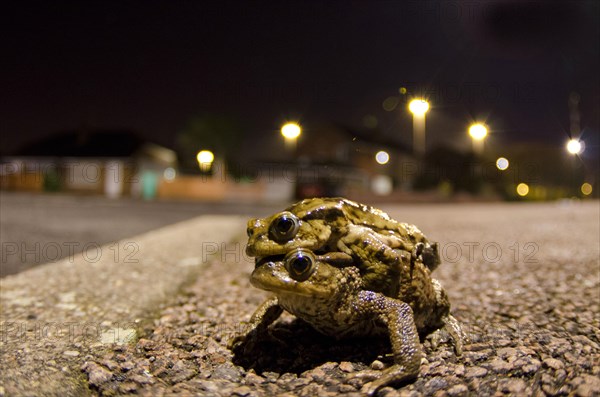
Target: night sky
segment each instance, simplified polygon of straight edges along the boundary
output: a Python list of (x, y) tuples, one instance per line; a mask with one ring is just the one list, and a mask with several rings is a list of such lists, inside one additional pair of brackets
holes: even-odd
[[(324, 122), (337, 122), (368, 131), (363, 120), (376, 118), (379, 134), (410, 145), (410, 119), (400, 87), (429, 98), (433, 106), (427, 117), (428, 140), (433, 143), (452, 141), (467, 144), (466, 128), (472, 120), (486, 121), (496, 142), (545, 142), (560, 145), (569, 137), (569, 92), (580, 94), (581, 127), (590, 152), (598, 150), (600, 95), (599, 2), (571, 1), (380, 1), (376, 2), (266, 1), (165, 1), (39, 2), (17, 1), (2, 5), (0, 24), (2, 49), (0, 103), (1, 154), (11, 154), (24, 144), (57, 131), (86, 127), (96, 129), (132, 129), (155, 142), (172, 146), (175, 135), (192, 116), (207, 113), (230, 115), (242, 121), (247, 142), (266, 148), (281, 140), (277, 131), (285, 119), (297, 119), (308, 127)], [(382, 104), (389, 96), (400, 101), (392, 111), (383, 110)]]

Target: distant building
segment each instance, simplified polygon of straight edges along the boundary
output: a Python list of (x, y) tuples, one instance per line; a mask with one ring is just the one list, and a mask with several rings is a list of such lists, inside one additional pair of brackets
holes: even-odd
[(176, 153), (170, 149), (145, 141), (133, 132), (124, 130), (110, 131), (68, 131), (55, 134), (24, 147), (13, 156), (5, 156), (0, 159), (0, 188), (8, 190), (47, 191), (63, 191), (83, 193), (105, 194), (110, 197), (118, 197), (124, 195), (152, 195), (156, 193), (157, 184), (166, 169), (176, 167)]
[[(304, 164), (319, 167), (322, 171), (325, 166), (336, 171), (331, 173), (339, 177), (333, 182), (338, 186), (338, 190), (345, 194), (349, 191), (372, 191), (376, 193), (387, 194), (392, 188), (409, 189), (413, 178), (416, 174), (416, 166), (415, 159), (410, 149), (401, 143), (374, 130), (360, 130), (339, 124), (325, 124), (312, 128), (307, 128), (299, 141), (296, 155), (300, 165)], [(303, 181), (299, 180), (300, 189)]]

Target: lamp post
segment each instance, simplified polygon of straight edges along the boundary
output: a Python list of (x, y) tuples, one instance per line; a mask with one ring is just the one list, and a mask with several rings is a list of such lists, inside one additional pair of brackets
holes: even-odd
[(578, 155), (583, 152), (585, 146), (583, 141), (576, 139), (571, 139), (566, 143), (566, 148), (569, 153), (573, 155)]
[(199, 164), (199, 167), (202, 172), (208, 173), (210, 170), (212, 166), (214, 159), (214, 155), (211, 151), (207, 150), (202, 150), (197, 153), (197, 160)]
[(423, 99), (413, 99), (409, 104), (409, 109), (413, 116), (413, 150), (416, 155), (422, 156), (425, 152), (426, 147), (425, 126), (425, 115), (429, 109), (429, 103)]
[(481, 123), (477, 123), (470, 126), (469, 130), (469, 134), (472, 138), (473, 150), (476, 154), (480, 155), (483, 154), (484, 146), (484, 140), (487, 135), (487, 127)]
[(297, 140), (301, 133), (301, 128), (298, 123), (292, 122), (288, 122), (281, 127), (281, 133), (285, 140), (286, 149), (291, 152), (295, 151), (297, 143)]

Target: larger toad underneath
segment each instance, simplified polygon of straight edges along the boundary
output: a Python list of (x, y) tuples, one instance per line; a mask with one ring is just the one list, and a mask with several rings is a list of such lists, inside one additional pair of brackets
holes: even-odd
[(361, 288), (363, 284), (358, 267), (350, 266), (341, 268), (331, 264), (336, 260), (327, 255), (316, 255), (307, 249), (297, 249), (289, 253), (283, 258), (268, 258), (258, 261), (251, 277), (251, 283), (256, 287), (272, 292), (274, 296), (263, 303), (256, 311), (244, 331), (231, 341), (232, 346), (248, 338), (255, 338), (266, 331), (267, 327), (285, 310), (302, 319), (324, 334), (337, 338), (369, 335), (388, 334), (395, 363), (383, 372), (371, 371), (359, 372), (356, 377), (373, 380), (362, 389), (371, 396), (381, 387), (391, 383), (406, 381), (417, 378), (423, 353), (419, 338), (439, 329), (445, 329), (451, 337), (458, 353), (464, 336), (458, 322), (449, 313), (450, 306), (447, 296), (437, 281), (431, 278), (429, 269), (420, 263), (415, 266), (411, 278), (402, 281), (407, 287), (401, 288), (402, 294), (393, 297)]
[(304, 200), (271, 217), (249, 220), (247, 254), (256, 257), (256, 266), (250, 279), (254, 286), (275, 293), (273, 297), (258, 308), (244, 331), (232, 340), (233, 344), (261, 333), (285, 310), (306, 321), (322, 333), (338, 338), (349, 336), (385, 333), (389, 336), (395, 364), (382, 373), (363, 371), (359, 377), (375, 379), (365, 386), (365, 391), (373, 395), (378, 388), (390, 383), (412, 379), (418, 376), (422, 350), (419, 338), (431, 335), (433, 340), (438, 339), (441, 330), (447, 331), (459, 356), (465, 336), (458, 322), (450, 313), (450, 302), (440, 283), (430, 275), (440, 262), (436, 243), (431, 243), (416, 226), (396, 221), (380, 210), (341, 198), (317, 198)]

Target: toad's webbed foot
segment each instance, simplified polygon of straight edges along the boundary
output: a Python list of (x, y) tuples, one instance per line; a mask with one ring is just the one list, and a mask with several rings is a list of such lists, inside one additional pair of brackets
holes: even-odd
[(357, 307), (377, 315), (377, 319), (386, 325), (388, 331), (395, 364), (383, 371), (375, 371), (369, 370), (356, 373), (350, 378), (369, 379), (375, 379), (363, 386), (363, 391), (371, 396), (375, 394), (379, 388), (392, 383), (399, 383), (415, 379), (419, 374), (422, 352), (412, 310), (408, 304), (399, 300), (390, 298), (378, 293), (370, 291), (360, 291), (358, 300)]
[(427, 337), (431, 344), (432, 348), (436, 348), (443, 339), (445, 339), (444, 334), (447, 333), (454, 348), (455, 354), (459, 357), (462, 353), (464, 344), (469, 342), (469, 338), (463, 330), (460, 324), (456, 318), (449, 314), (442, 319), (444, 324), (441, 328), (435, 331)]
[(450, 309), (450, 302), (447, 295), (438, 280), (432, 278), (435, 294), (436, 306), (438, 309), (439, 317), (441, 324), (438, 323), (437, 326), (442, 325), (428, 337), (434, 350), (438, 346), (439, 342), (444, 339), (445, 333), (449, 336), (457, 356), (461, 356), (462, 352), (463, 344), (468, 343), (468, 338), (466, 334), (463, 330), (458, 320), (449, 313)]
[(395, 364), (390, 367), (382, 371), (372, 370), (366, 370), (355, 373), (346, 378), (349, 380), (358, 379), (371, 382), (364, 384), (361, 390), (364, 393), (369, 396), (375, 395), (378, 390), (383, 387), (392, 384), (399, 384), (405, 382), (411, 381), (417, 378), (419, 373), (419, 368), (417, 367), (416, 371), (412, 368), (407, 367), (403, 365)]

